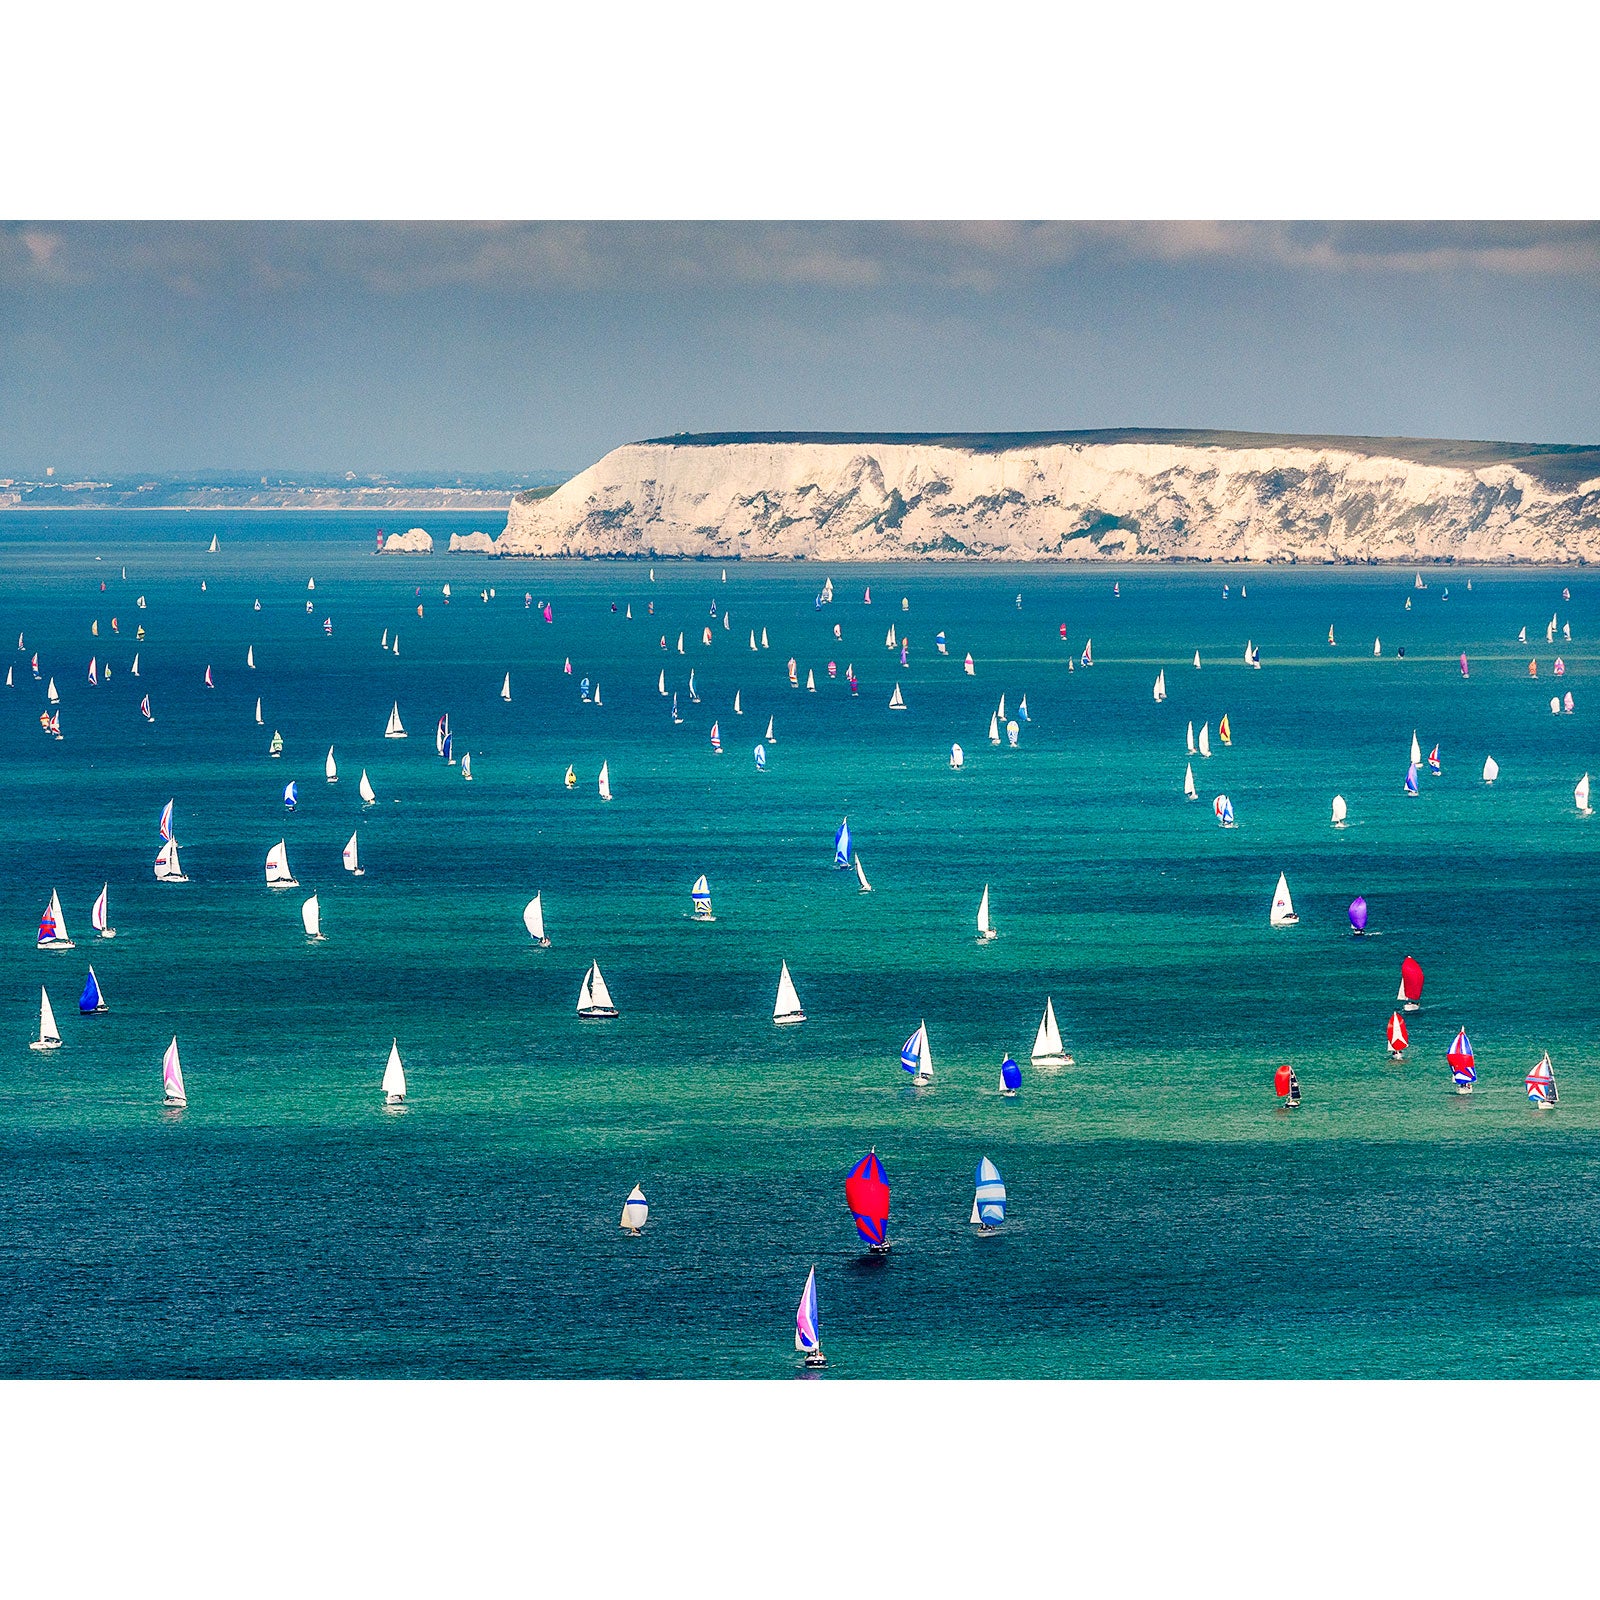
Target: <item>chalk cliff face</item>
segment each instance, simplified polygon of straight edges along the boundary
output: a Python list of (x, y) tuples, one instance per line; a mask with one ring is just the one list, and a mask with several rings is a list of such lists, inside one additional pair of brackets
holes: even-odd
[(1152, 432), (997, 436), (685, 436), (622, 446), (542, 500), (515, 499), (496, 550), (503, 555), (699, 556), (717, 558), (1070, 560), (1441, 561), (1575, 562), (1600, 558), (1600, 451), (1565, 447)]
[(422, 528), (413, 528), (402, 534), (388, 535), (381, 547), (381, 553), (433, 553), (433, 543), (431, 536)]

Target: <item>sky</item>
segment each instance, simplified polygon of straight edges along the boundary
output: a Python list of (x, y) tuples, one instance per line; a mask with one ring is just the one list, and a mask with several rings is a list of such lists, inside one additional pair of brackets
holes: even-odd
[(861, 222), (191, 223), (0, 222), (0, 476), (251, 469), (319, 473), (577, 471), (622, 442), (686, 430), (1005, 431), (1145, 426), (1600, 443), (1600, 225), (1588, 223)]

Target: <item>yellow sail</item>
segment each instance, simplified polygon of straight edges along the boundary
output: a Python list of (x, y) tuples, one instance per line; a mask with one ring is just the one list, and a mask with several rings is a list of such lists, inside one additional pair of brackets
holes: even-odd
[(1231, 745), (1231, 731), (1228, 717), (1225, 713), (1219, 725), (1219, 738), (1224, 745)]

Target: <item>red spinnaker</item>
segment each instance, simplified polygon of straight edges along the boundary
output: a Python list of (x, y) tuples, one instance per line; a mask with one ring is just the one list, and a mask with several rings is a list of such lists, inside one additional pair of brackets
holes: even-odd
[(872, 1246), (885, 1243), (890, 1204), (890, 1189), (874, 1149), (856, 1165), (846, 1179), (845, 1196), (860, 1237)]
[(1407, 956), (1402, 963), (1402, 982), (1407, 1000), (1414, 1002), (1420, 1001), (1424, 983), (1424, 973), (1419, 964), (1412, 958)]
[(1291, 1089), (1293, 1078), (1292, 1068), (1289, 1064), (1279, 1065), (1275, 1075), (1275, 1086), (1276, 1094), (1280, 1097), (1287, 1097)]

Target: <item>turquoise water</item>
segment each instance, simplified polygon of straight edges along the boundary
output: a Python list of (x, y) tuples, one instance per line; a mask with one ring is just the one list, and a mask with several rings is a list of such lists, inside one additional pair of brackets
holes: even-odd
[[(1600, 762), (1589, 623), (1600, 580), (1580, 574), (1438, 571), (1414, 594), (1409, 570), (831, 568), (837, 602), (815, 610), (819, 565), (630, 564), (370, 557), (370, 518), (116, 514), (0, 517), (0, 642), (24, 636), (61, 689), (62, 742), (43, 737), (25, 655), (0, 700), (4, 1071), (0, 1078), (0, 1369), (10, 1375), (789, 1376), (794, 1305), (815, 1262), (830, 1376), (1575, 1375), (1600, 1367), (1600, 1098), (1591, 1053), (1600, 821), (1575, 816), (1572, 784)], [(841, 1199), (844, 1174), (873, 1144), (894, 1187), (890, 1259), (864, 1260)], [(1428, 972), (1407, 1065), (1388, 1061), (1383, 1034), (1406, 953)], [(986, 1153), (1006, 1177), (1012, 1211), (999, 1237), (971, 1236), (972, 1169)], [(1228, 713), (1235, 744), (1195, 764), (1202, 802), (1183, 801), (1184, 727)], [(1025, 1061), (1047, 992), (1079, 1065), (1045, 1074)], [(598, 958), (623, 1015), (583, 1024), (573, 1007), (589, 959)], [(157, 815), (171, 797), (188, 885), (156, 884)], [(1451, 1095), (1443, 1051), (1463, 1024), (1478, 1051), (1478, 1093)], [(907, 1088), (897, 1051), (926, 1017), (936, 1086)], [(1555, 1113), (1529, 1108), (1521, 1076), (1548, 1048), (1562, 1089)], [(78, 948), (36, 952), (33, 930), (54, 885)], [(875, 893), (830, 868), (834, 828), (846, 812)], [(809, 1020), (793, 1030), (769, 1022), (780, 962), (788, 960)], [(986, 742), (999, 694), (1030, 709), (1017, 751)], [(179, 1035), (190, 1105), (162, 1110), (160, 1056)], [(408, 1108), (385, 1112), (378, 1086), (392, 1036), (406, 1060)], [(66, 1046), (33, 1053), (39, 983), (48, 984)], [(437, 760), (431, 731), (446, 710), (476, 781)], [(282, 836), (302, 893), (266, 890), (261, 863)], [(1412, 728), (1445, 770), (1401, 794)], [(635, 1181), (652, 1204), (644, 1237), (622, 1237), (617, 1213)], [(1552, 610), (1574, 622), (1559, 686), (1543, 631)], [(1285, 870), (1302, 922), (1273, 932), (1266, 910)], [(1290, 1060), (1305, 1089), (1298, 1113), (1277, 1108), (1271, 1074)], [(553, 948), (533, 949), (519, 913), (541, 889)], [(91, 959), (111, 1012), (80, 1019), (74, 1003)], [(94, 941), (87, 911), (106, 880), (117, 939)], [(689, 884), (709, 875), (718, 921), (689, 921)], [(1000, 938), (980, 948), (973, 918), (986, 881)], [(319, 892), (326, 942), (306, 943), (298, 905)], [(1358, 892), (1371, 903), (1371, 937), (1350, 938), (1344, 909)], [(1026, 1066), (1017, 1100), (996, 1093), (1006, 1049)], [(367, 876), (348, 878), (339, 851), (357, 827)], [(655, 684), (664, 666), (686, 714), (674, 728)], [(778, 734), (764, 775), (750, 758), (770, 714)], [(907, 669), (882, 646), (890, 622), (913, 640)], [(788, 656), (818, 673), (815, 695), (788, 687)], [(1218, 830), (1208, 801), (1229, 794), (1240, 825)], [(113, 663), (109, 685), (86, 685), (89, 656)], [(1576, 715), (1549, 715), (1554, 689), (1573, 690)], [(603, 706), (578, 703), (581, 676), (599, 679)], [(411, 738), (381, 737), (396, 699)], [(380, 798), (364, 811), (355, 786), (364, 765)], [(1350, 826), (1328, 826), (1333, 793), (1348, 799)], [(471, 520), (430, 513), (437, 540)], [(1096, 666), (1068, 673), (1090, 634)], [(616, 800), (594, 792), (607, 758)]]

